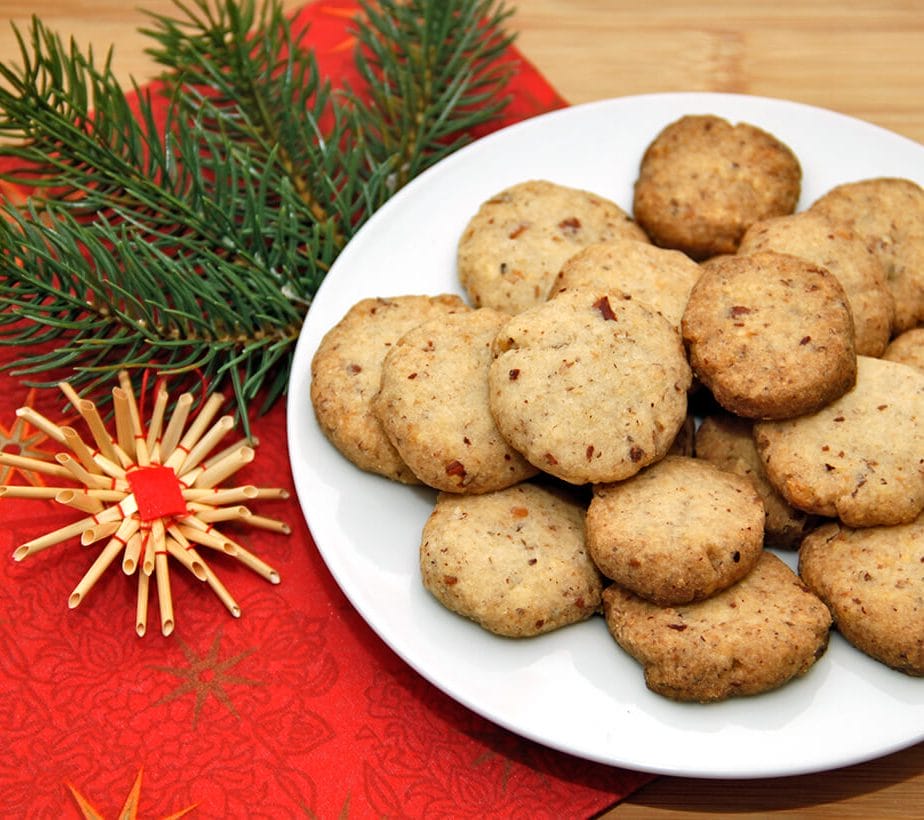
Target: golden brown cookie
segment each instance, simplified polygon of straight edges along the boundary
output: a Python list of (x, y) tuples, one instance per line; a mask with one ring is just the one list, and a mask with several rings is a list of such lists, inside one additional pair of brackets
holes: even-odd
[(682, 322), (682, 331), (693, 371), (724, 408), (737, 415), (753, 418), (785, 418), (811, 412), (843, 394), (854, 382), (856, 370), (853, 323), (845, 291), (835, 277), (824, 268), (793, 256), (766, 252), (748, 256), (724, 256), (706, 265), (691, 293)]
[(688, 115), (670, 124), (659, 133), (644, 153), (635, 187), (633, 210), (635, 218), (655, 244), (683, 251), (698, 261), (719, 254), (734, 253), (745, 230), (756, 221), (794, 212), (801, 191), (801, 167), (792, 150), (772, 135), (748, 123), (733, 124), (715, 115)]
[(823, 214), (828, 220), (848, 225), (884, 264), (887, 283), (894, 297), (896, 310), (894, 332), (901, 332), (924, 322), (924, 188), (912, 180), (890, 177), (881, 177), (845, 183), (834, 188), (812, 203), (810, 210)]
[(791, 504), (806, 511), (842, 520), (846, 525), (856, 527), (910, 523), (924, 508), (924, 374), (906, 365), (868, 357), (860, 357), (856, 387), (817, 412), (789, 420), (759, 422), (754, 425), (755, 442), (769, 480)]
[(826, 649), (832, 620), (828, 609), (777, 556), (765, 551), (754, 569), (737, 584), (705, 600), (683, 606), (661, 608), (616, 585), (607, 587), (602, 598), (608, 628), (619, 645), (642, 665), (648, 688), (674, 700), (709, 702), (770, 691), (807, 672)]
[(800, 552), (799, 572), (804, 581), (827, 605), (832, 612), (836, 627), (849, 642), (865, 653), (891, 667), (913, 676), (924, 676), (924, 517), (920, 516), (914, 521), (900, 526), (851, 529), (834, 523), (826, 525), (807, 537)]
[(895, 312), (894, 299), (885, 279), (885, 270), (880, 260), (860, 237), (845, 225), (831, 222), (818, 212), (805, 211), (795, 214), (761, 221), (752, 225), (744, 235), (737, 252), (744, 255), (767, 251), (790, 254), (824, 267), (837, 277), (846, 292), (854, 321), (856, 352), (861, 355), (881, 356), (890, 338)]
[(629, 479), (620, 482), (596, 485), (585, 521), (588, 551), (598, 568), (606, 576), (641, 597), (663, 606), (689, 603), (706, 598), (740, 580), (755, 566), (763, 549), (764, 506), (752, 483), (745, 477), (723, 471), (705, 461), (679, 456), (668, 456)]
[(690, 291), (700, 274), (700, 266), (681, 252), (657, 247), (649, 243), (620, 238), (604, 243), (594, 244), (578, 252), (566, 261), (555, 280), (552, 291), (582, 287), (587, 287), (623, 293), (655, 309), (678, 328)]
[(506, 189), (484, 202), (465, 228), (459, 242), (457, 254), (458, 273), (461, 284), (475, 306), (489, 307), (513, 314), (545, 301), (560, 267), (570, 256), (587, 245), (623, 236), (647, 242), (647, 237), (626, 212), (616, 204), (591, 192), (560, 185), (544, 180), (530, 180)]
[(924, 327), (909, 329), (897, 336), (891, 341), (882, 355), (884, 359), (906, 364), (924, 372)]
[(553, 299), (511, 318), (495, 341), (495, 359), (489, 371), (490, 406), (496, 422), (505, 439), (538, 468), (575, 485), (624, 479), (666, 454), (685, 420), (691, 376), (677, 330), (664, 318), (639, 302), (598, 290), (578, 289), (559, 292)]
[(369, 298), (356, 303), (323, 338), (312, 359), (310, 397), (317, 420), (324, 434), (341, 453), (360, 468), (405, 483), (418, 483), (416, 477), (399, 456), (372, 410), (372, 401), (379, 389), (382, 363), (388, 350), (408, 330), (430, 317), (470, 310), (456, 295), (427, 296), (407, 295), (390, 298)]
[(443, 316), (424, 322), (406, 333), (390, 349), (382, 364), (381, 387), (373, 402), (373, 410), (398, 453), (420, 481), (432, 487), (449, 492), (476, 493), (505, 488), (533, 476), (538, 471), (506, 443), (497, 429), (489, 408), (487, 378), (494, 338), (510, 317), (505, 314), (485, 308)]
[(548, 488), (527, 483), (495, 492), (477, 495), (440, 494), (422, 532), (420, 563), (424, 586), (448, 609), (472, 620), (493, 633), (511, 637), (526, 637), (541, 634), (588, 618), (599, 609), (603, 581), (586, 552), (583, 521), (585, 509), (575, 501)]
[(819, 519), (793, 507), (780, 495), (767, 478), (753, 439), (753, 424), (751, 420), (725, 413), (711, 414), (704, 418), (696, 431), (694, 445), (696, 458), (705, 460), (724, 470), (749, 478), (762, 499), (766, 516), (764, 526), (764, 545), (769, 548), (788, 549), (797, 549), (803, 537), (819, 523)]

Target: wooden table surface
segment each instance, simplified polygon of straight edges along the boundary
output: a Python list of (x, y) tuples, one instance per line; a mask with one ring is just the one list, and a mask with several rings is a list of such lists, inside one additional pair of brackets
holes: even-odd
[[(774, 0), (765, 4), (709, 0), (519, 0), (512, 23), (521, 50), (571, 103), (624, 95), (663, 91), (726, 91), (785, 98), (833, 109), (878, 124), (924, 144), (924, 0)], [(698, 780), (662, 776), (604, 815), (608, 819), (713, 816), (835, 817), (848, 818), (924, 817), (924, 743), (877, 760), (832, 772), (764, 780)], [(8, 19), (25, 26), (34, 13), (56, 31), (103, 50), (116, 43), (115, 66), (118, 76), (145, 81), (153, 70), (137, 28), (146, 20), (139, 8), (167, 12), (174, 6), (165, 0), (0, 0), (0, 59), (9, 59), (16, 51)], [(286, 8), (298, 8), (298, 0), (285, 0)]]

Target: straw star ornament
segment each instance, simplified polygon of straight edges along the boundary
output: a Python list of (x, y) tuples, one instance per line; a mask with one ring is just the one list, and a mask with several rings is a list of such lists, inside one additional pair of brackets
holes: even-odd
[(0, 464), (49, 477), (68, 486), (0, 486), (0, 497), (50, 499), (86, 514), (79, 520), (19, 545), (12, 556), (17, 561), (77, 537), (83, 545), (105, 544), (67, 600), (71, 610), (80, 604), (119, 555), (124, 574), (138, 576), (136, 631), (142, 637), (147, 629), (149, 590), (152, 580), (156, 586), (162, 634), (171, 635), (175, 625), (168, 558), (172, 559), (209, 586), (234, 617), (240, 617), (241, 608), (201, 554), (200, 547), (228, 555), (273, 584), (281, 581), (276, 569), (216, 528), (216, 524), (234, 521), (280, 533), (290, 533), (287, 523), (252, 513), (246, 501), (288, 498), (286, 489), (219, 485), (255, 458), (254, 441), (243, 440), (215, 451), (234, 426), (233, 416), (216, 417), (224, 399), (219, 393), (208, 397), (193, 417), (193, 395), (181, 394), (167, 419), (168, 392), (159, 385), (149, 421), (144, 425), (127, 372), (121, 372), (113, 394), (115, 435), (111, 435), (93, 401), (81, 398), (67, 382), (58, 385), (84, 421), (91, 437), (87, 440), (71, 426), (61, 426), (27, 405), (16, 414), (65, 449), (46, 459), (0, 452)]

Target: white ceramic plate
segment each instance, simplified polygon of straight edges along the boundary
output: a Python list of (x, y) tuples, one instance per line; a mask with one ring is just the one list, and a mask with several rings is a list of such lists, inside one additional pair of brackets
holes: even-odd
[(326, 564), (358, 612), (395, 652), (437, 687), (481, 715), (525, 737), (590, 760), (652, 772), (701, 777), (765, 777), (825, 770), (877, 757), (924, 739), (924, 681), (894, 672), (856, 651), (834, 633), (827, 653), (805, 677), (768, 694), (710, 705), (676, 704), (646, 690), (640, 667), (613, 642), (601, 617), (539, 638), (517, 641), (495, 637), (441, 607), (422, 589), (418, 568), (419, 533), (435, 499), (430, 491), (399, 485), (355, 469), (327, 441), (318, 428), (309, 402), (310, 360), (323, 334), (360, 298), (418, 293), (461, 292), (456, 279), (455, 248), (460, 233), (481, 202), (506, 186), (534, 177), (600, 192), (631, 211), (632, 187), (643, 150), (663, 126), (686, 113), (710, 113), (759, 125), (785, 141), (798, 155), (804, 171), (802, 207), (839, 182), (879, 175), (906, 176), (924, 184), (924, 146), (860, 121), (801, 104), (747, 96), (694, 93), (630, 97), (577, 106), (518, 124), (459, 151), (403, 189), (371, 219), (339, 257), (312, 305), (296, 350), (288, 401), (290, 459), (301, 507)]

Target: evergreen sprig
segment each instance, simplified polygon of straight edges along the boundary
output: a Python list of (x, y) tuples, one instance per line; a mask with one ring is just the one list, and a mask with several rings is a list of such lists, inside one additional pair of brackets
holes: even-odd
[(340, 251), (370, 215), (402, 185), (467, 141), (470, 129), (495, 117), (506, 102), (499, 95), (510, 74), (497, 60), (512, 39), (502, 30), (510, 12), (492, 0), (383, 0), (361, 3), (361, 21), (355, 24), (357, 68), (366, 88), (334, 90), (276, 0), (261, 7), (253, 0), (176, 0), (176, 16), (151, 15), (151, 53), (163, 68), (162, 89), (169, 99), (159, 125), (151, 90), (133, 86), (135, 105), (113, 76), (111, 51), (102, 61), (59, 38), (35, 18), (28, 39), (18, 31), (20, 66), (0, 62), (0, 156), (8, 169), (0, 178), (35, 189), (25, 205), (0, 205), (0, 342), (37, 350), (15, 362), (16, 373), (51, 378), (31, 383), (48, 387), (65, 377), (88, 395), (120, 370), (197, 375), (214, 389), (230, 383), (245, 425), (248, 407), (260, 396), (265, 409), (285, 392), (295, 342), (314, 293)]

